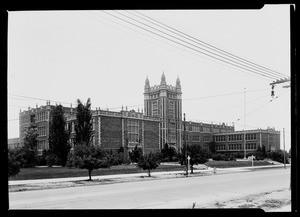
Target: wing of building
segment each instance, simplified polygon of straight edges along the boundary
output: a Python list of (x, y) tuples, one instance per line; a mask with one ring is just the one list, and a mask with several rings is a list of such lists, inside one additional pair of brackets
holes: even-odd
[[(265, 146), (267, 150), (280, 149), (280, 132), (273, 129), (262, 129), (242, 131), (235, 131), (234, 126), (223, 124), (206, 123), (191, 121), (182, 121), (182, 92), (180, 79), (177, 77), (175, 86), (167, 84), (164, 72), (161, 77), (161, 81), (159, 85), (150, 86), (150, 80), (146, 78), (144, 89), (144, 111), (138, 111), (123, 109), (118, 112), (98, 109), (92, 110), (93, 132), (92, 141), (93, 145), (116, 150), (122, 147), (128, 152), (136, 146), (141, 147), (145, 153), (160, 151), (166, 143), (177, 150), (181, 150), (185, 141), (188, 145), (197, 144), (208, 150), (209, 143), (214, 142), (218, 152), (234, 152), (253, 151), (259, 146)], [(55, 107), (48, 100), (46, 105), (34, 108), (28, 108), (28, 110), (20, 111), (19, 118), (19, 138), (14, 140), (18, 140), (19, 146), (23, 146), (23, 140), (26, 130), (31, 123), (36, 124), (39, 133), (37, 150), (40, 156), (44, 149), (49, 149), (49, 144), (48, 140), (49, 134), (50, 111)], [(73, 143), (75, 133), (76, 109), (71, 107), (64, 107), (65, 116), (67, 123), (66, 128), (71, 129), (71, 137), (70, 142)], [(184, 125), (186, 130), (184, 132)]]

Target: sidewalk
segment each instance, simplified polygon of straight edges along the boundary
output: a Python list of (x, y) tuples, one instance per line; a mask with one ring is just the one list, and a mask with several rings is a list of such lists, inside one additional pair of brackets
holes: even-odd
[[(25, 180), (15, 180), (9, 181), (9, 186), (18, 185), (35, 184), (40, 183), (38, 184), (45, 183), (51, 183), (75, 181), (80, 181), (87, 180), (88, 178), (88, 173), (87, 176), (81, 177), (77, 177), (57, 178), (47, 179)], [(137, 177), (146, 176), (146, 171), (142, 173), (123, 174), (109, 175), (96, 176), (92, 176), (93, 179), (113, 179), (122, 178)], [(232, 168), (217, 168), (216, 170), (216, 174), (220, 173), (222, 174), (228, 172), (235, 172), (248, 171), (252, 169), (252, 167), (234, 167)], [(203, 165), (195, 165), (194, 168), (194, 174), (201, 173), (206, 173), (213, 174), (214, 169), (210, 167), (206, 169), (204, 169)], [(156, 176), (172, 174), (180, 174), (184, 175), (186, 171), (169, 171), (165, 172), (151, 172), (151, 176)], [(283, 169), (283, 164), (278, 165), (262, 166), (257, 166), (253, 167), (254, 169), (269, 168), (275, 168), (282, 167)], [(290, 167), (290, 164), (285, 166), (288, 167), (286, 168)], [(200, 168), (202, 169), (196, 169), (198, 168), (196, 167)]]

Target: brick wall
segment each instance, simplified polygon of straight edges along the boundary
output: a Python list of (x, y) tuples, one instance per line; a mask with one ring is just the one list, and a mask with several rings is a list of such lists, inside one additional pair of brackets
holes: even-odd
[(151, 121), (145, 121), (144, 124), (144, 147), (145, 153), (154, 152), (160, 152), (159, 145), (159, 122)]
[(101, 147), (105, 148), (118, 149), (122, 146), (122, 122), (121, 118), (115, 117), (111, 117), (101, 116)]

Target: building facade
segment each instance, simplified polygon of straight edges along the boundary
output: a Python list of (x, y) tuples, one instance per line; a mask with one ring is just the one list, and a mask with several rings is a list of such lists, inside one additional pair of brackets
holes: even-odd
[[(161, 81), (159, 85), (151, 86), (147, 76), (144, 88), (144, 112), (136, 111), (132, 110), (128, 111), (123, 109), (119, 112), (98, 109), (91, 110), (93, 126), (93, 136), (91, 142), (96, 146), (116, 150), (122, 147), (128, 152), (136, 146), (141, 147), (144, 153), (155, 152), (161, 150), (166, 143), (171, 146), (180, 151), (184, 144), (190, 145), (197, 144), (208, 150), (209, 143), (215, 142), (217, 152), (236, 152), (245, 150), (249, 152), (254, 150), (259, 146), (263, 145), (269, 150), (280, 149), (280, 132), (274, 129), (260, 130), (235, 131), (234, 126), (229, 126), (224, 123), (220, 124), (185, 121), (182, 120), (182, 92), (180, 80), (177, 76), (175, 87), (167, 84), (164, 72), (161, 77)], [(20, 112), (19, 117), (19, 146), (23, 146), (25, 133), (30, 124), (34, 124), (37, 128), (38, 134), (38, 155), (42, 155), (44, 149), (49, 149), (49, 134), (50, 112), (56, 106), (50, 105), (50, 101), (47, 101), (46, 106), (42, 106), (34, 108), (28, 108), (28, 110)], [(71, 107), (63, 107), (67, 124), (66, 129), (70, 128), (71, 134), (70, 143), (74, 146), (73, 144), (75, 133), (76, 109)]]
[(148, 77), (145, 82), (144, 93), (144, 111), (146, 116), (156, 117), (160, 119), (160, 141), (161, 147), (166, 143), (177, 148), (181, 148), (182, 144), (182, 110), (181, 85), (178, 77), (176, 81), (176, 86), (167, 85), (166, 80), (164, 73), (162, 73), (160, 85), (155, 85), (151, 87)]
[(214, 140), (216, 147), (216, 152), (246, 152), (253, 152), (259, 147), (265, 146), (267, 152), (269, 149), (270, 151), (280, 149), (280, 131), (277, 131), (273, 128), (269, 128), (265, 130), (261, 129), (241, 131), (237, 131), (230, 133), (219, 133), (214, 135)]

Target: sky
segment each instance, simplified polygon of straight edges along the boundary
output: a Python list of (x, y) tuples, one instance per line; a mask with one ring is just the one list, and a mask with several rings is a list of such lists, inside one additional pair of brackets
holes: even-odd
[(163, 71), (166, 77), (167, 84), (175, 86), (177, 75), (180, 79), (182, 90), (182, 107), (187, 119), (193, 121), (234, 124), (236, 130), (274, 127), (281, 132), (281, 147), (283, 147), (283, 127), (285, 131), (285, 146), (288, 151), (290, 147), (290, 88), (284, 88), (282, 84), (275, 85), (275, 97), (271, 98), (271, 83), (274, 79), (262, 76), (218, 60), (200, 52), (181, 45), (165, 39), (157, 34), (153, 34), (145, 29), (153, 31), (154, 24), (148, 22), (148, 26), (141, 30), (133, 19), (146, 23), (141, 17), (145, 15), (206, 43), (259, 65), (283, 74), (282, 78), (290, 76), (290, 34), (289, 5), (265, 5), (261, 10), (153, 10), (127, 11), (8, 11), (8, 138), (19, 137), (19, 112), (31, 107), (45, 105), (48, 99), (54, 106), (57, 101), (64, 106), (76, 105), (76, 99), (84, 101), (91, 97), (92, 107), (117, 111), (123, 106), (129, 109), (143, 109), (143, 95), (145, 80), (148, 75), (150, 86), (159, 84)]

